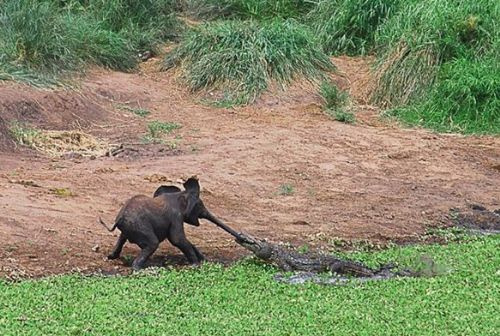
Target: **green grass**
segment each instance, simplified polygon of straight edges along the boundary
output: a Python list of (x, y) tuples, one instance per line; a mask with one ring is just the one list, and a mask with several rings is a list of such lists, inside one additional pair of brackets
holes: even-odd
[(163, 134), (169, 134), (173, 131), (182, 127), (179, 123), (171, 122), (153, 121), (148, 123), (147, 127), (149, 132), (152, 137), (158, 137), (162, 135)]
[(349, 104), (349, 97), (348, 93), (340, 90), (339, 91), (338, 87), (332, 82), (325, 81), (320, 84), (319, 93), (324, 101), (324, 110), (329, 116), (335, 120), (346, 123), (355, 123), (355, 115), (350, 111)]
[(286, 196), (292, 195), (295, 191), (293, 185), (289, 184), (290, 183), (287, 183), (280, 185), (278, 193), (279, 195)]
[(173, 131), (182, 127), (180, 124), (173, 122), (164, 122), (155, 120), (150, 122), (147, 124), (148, 134), (143, 137), (143, 143), (161, 143), (166, 144), (172, 149), (176, 148), (180, 139), (179, 137), (173, 140), (166, 142), (163, 138), (164, 134), (165, 135), (171, 134)]
[(402, 2), (401, 0), (320, 0), (313, 10), (308, 13), (307, 17), (307, 21), (311, 26), (315, 33), (320, 39), (322, 45), (328, 54), (343, 54), (354, 55), (365, 54), (373, 51), (374, 47), (374, 39), (375, 33), (380, 24), (389, 17), (396, 13)]
[(419, 125), (446, 132), (453, 132), (483, 134), (500, 134), (500, 75), (500, 62), (493, 59), (487, 59), (482, 61), (470, 61), (466, 59), (459, 59), (443, 65), (438, 76), (436, 83), (428, 95), (413, 104), (388, 111), (387, 114), (398, 117), (409, 125)]
[(234, 20), (202, 24), (191, 31), (175, 50), (168, 55), (165, 61), (165, 68), (167, 69), (177, 65), (181, 68), (185, 81), (192, 91), (197, 91), (205, 89), (214, 89), (221, 92), (222, 99), (242, 104), (251, 102), (273, 82), (283, 85), (288, 83), (294, 79), (302, 77), (311, 80), (322, 78), (325, 71), (332, 71), (334, 67), (327, 56), (323, 53), (316, 40), (307, 27), (295, 21), (296, 20), (276, 20), (259, 23), (253, 20), (245, 21)]
[(498, 236), (458, 244), (421, 246), (389, 249), (375, 254), (359, 253), (352, 255), (358, 259), (369, 260), (373, 264), (395, 260), (410, 261), (425, 253), (448, 267), (452, 272), (432, 278), (404, 279), (331, 287), (311, 284), (297, 286), (278, 283), (272, 280), (275, 269), (250, 262), (244, 262), (228, 268), (208, 263), (199, 269), (169, 270), (151, 270), (130, 277), (108, 277), (69, 275), (14, 283), (0, 282), (0, 335), (122, 335), (124, 331), (132, 335), (304, 335), (495, 335), (498, 330), (498, 314), (500, 282), (497, 268), (500, 262), (498, 251), (500, 241)]
[(144, 118), (150, 114), (151, 112), (150, 110), (142, 108), (137, 108), (131, 107), (123, 104), (119, 104), (118, 103), (117, 108), (128, 111), (140, 117)]
[(299, 0), (184, 0), (184, 9), (186, 13), (195, 18), (209, 20), (225, 18), (231, 18), (264, 20), (273, 19), (277, 17), (284, 18), (298, 18), (308, 12), (315, 5), (315, 1)]
[(8, 129), (10, 133), (16, 142), (22, 145), (26, 146), (31, 147), (37, 138), (41, 136), (41, 131), (25, 123), (17, 121), (12, 121), (9, 125)]
[(18, 80), (41, 86), (45, 83), (50, 85), (75, 72), (79, 72), (90, 63), (124, 71), (133, 69), (139, 61), (137, 56), (138, 52), (147, 49), (155, 50), (161, 42), (171, 37), (176, 30), (176, 20), (172, 17), (171, 0), (149, 0), (145, 1), (119, 0), (62, 1), (50, 0), (41, 1), (33, 0), (3, 0), (0, 9), (0, 80)]
[(406, 122), (433, 128), (442, 131), (450, 131), (468, 133), (499, 133), (500, 115), (498, 111), (499, 81), (498, 73), (500, 37), (497, 20), (500, 15), (500, 4), (493, 0), (466, 1), (448, 0), (426, 0), (412, 2), (383, 24), (378, 31), (375, 39), (379, 50), (378, 83), (373, 99), (375, 103), (397, 109), (391, 113), (399, 116)]

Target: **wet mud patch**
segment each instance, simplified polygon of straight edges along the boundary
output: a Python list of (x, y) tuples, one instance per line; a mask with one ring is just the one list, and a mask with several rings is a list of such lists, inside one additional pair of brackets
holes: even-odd
[(451, 214), (453, 225), (458, 228), (462, 228), (475, 233), (486, 234), (500, 234), (500, 208), (495, 210), (489, 210), (484, 206), (477, 204), (471, 204), (467, 210), (452, 209)]

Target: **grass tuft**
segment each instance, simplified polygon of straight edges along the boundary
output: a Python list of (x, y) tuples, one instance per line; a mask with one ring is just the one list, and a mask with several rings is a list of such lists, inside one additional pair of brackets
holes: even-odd
[(332, 118), (340, 122), (351, 123), (355, 123), (355, 117), (353, 113), (349, 110), (349, 96), (347, 92), (339, 90), (337, 86), (332, 82), (324, 81), (320, 86), (319, 92), (322, 97), (324, 101), (324, 108), (326, 113)]
[(190, 32), (177, 48), (168, 55), (165, 61), (165, 69), (178, 65), (183, 73), (186, 82), (193, 92), (205, 89), (214, 89), (222, 92), (223, 100), (227, 100), (241, 104), (251, 102), (273, 82), (283, 85), (290, 82), (296, 78), (301, 77), (311, 80), (322, 78), (325, 71), (332, 71), (334, 67), (330, 60), (322, 51), (308, 28), (293, 20), (277, 20), (264, 22), (260, 24), (255, 21), (241, 21), (237, 20), (202, 24)]

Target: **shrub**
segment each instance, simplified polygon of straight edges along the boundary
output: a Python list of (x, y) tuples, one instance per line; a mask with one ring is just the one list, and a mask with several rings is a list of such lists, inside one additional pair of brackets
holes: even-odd
[(331, 54), (344, 54), (353, 55), (364, 54), (372, 51), (375, 32), (378, 26), (388, 17), (395, 13), (400, 6), (402, 0), (320, 0), (317, 6), (308, 14), (307, 19), (316, 34), (319, 36), (321, 43), (327, 52)]
[(226, 100), (231, 100), (237, 103), (245, 103), (253, 101), (262, 91), (266, 90), (272, 81), (282, 84), (288, 83), (297, 77), (302, 76), (310, 80), (321, 78), (325, 71), (333, 70), (334, 66), (320, 48), (311, 32), (304, 26), (290, 19), (269, 21), (259, 24), (254, 21), (229, 21), (208, 23), (199, 26), (189, 33), (179, 46), (168, 55), (165, 61), (166, 69), (178, 64), (181, 68), (187, 85), (194, 91), (209, 88), (217, 89), (223, 91)]

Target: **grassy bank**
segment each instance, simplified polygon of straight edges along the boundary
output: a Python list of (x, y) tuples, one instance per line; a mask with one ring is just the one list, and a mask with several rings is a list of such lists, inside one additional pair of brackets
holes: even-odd
[(394, 108), (390, 113), (399, 117), (407, 123), (434, 128), (438, 130), (468, 133), (500, 133), (500, 85), (498, 49), (500, 45), (500, 36), (497, 19), (500, 15), (500, 4), (493, 0), (466, 1), (446, 0), (426, 0), (407, 5), (380, 27), (375, 37), (379, 58), (379, 80), (373, 97), (375, 102), (389, 108)]
[(48, 0), (44, 1), (28, 0), (5, 0), (0, 3), (0, 63), (0, 79), (13, 79), (37, 84), (54, 81), (69, 72), (76, 72), (91, 64), (99, 65), (113, 69), (126, 71), (134, 68), (138, 61), (138, 53), (145, 50), (156, 51), (160, 43), (172, 37), (176, 30), (176, 20), (173, 14), (173, 0), (149, 0), (140, 2), (127, 0), (94, 0), (86, 1), (70, 0), (64, 1)]
[(128, 334), (157, 335), (174, 333), (178, 335), (327, 335), (337, 334), (432, 335), (455, 335), (462, 334), (493, 335), (498, 326), (497, 314), (499, 285), (497, 267), (500, 261), (498, 250), (500, 241), (498, 236), (443, 246), (433, 245), (389, 249), (372, 255), (355, 253), (355, 258), (374, 263), (395, 260), (405, 263), (422, 254), (427, 254), (450, 269), (450, 273), (432, 278), (403, 279), (335, 287), (324, 287), (312, 284), (297, 286), (277, 283), (272, 279), (275, 269), (247, 262), (226, 269), (216, 265), (206, 265), (199, 269), (183, 270), (162, 270), (155, 273), (123, 277), (86, 277), (71, 275), (12, 283), (0, 282), (0, 334), (5, 335), (38, 335), (42, 334), (65, 335), (121, 335), (126, 329)]

